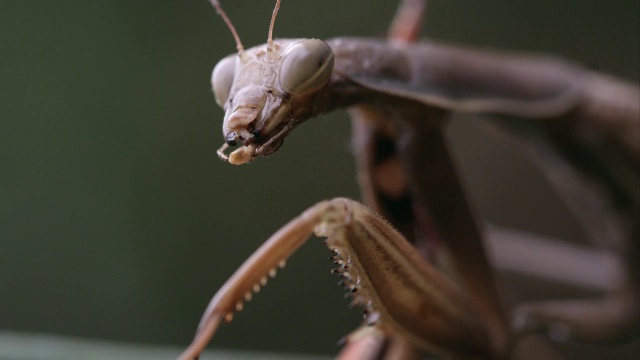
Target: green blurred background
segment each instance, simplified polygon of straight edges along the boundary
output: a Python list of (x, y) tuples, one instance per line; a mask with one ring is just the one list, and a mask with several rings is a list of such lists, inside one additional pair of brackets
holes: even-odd
[[(358, 197), (349, 142), (349, 122), (343, 111), (313, 120), (296, 130), (276, 155), (239, 168), (219, 161), (214, 152), (223, 143), (220, 130), (222, 113), (213, 100), (208, 82), (215, 62), (236, 49), (228, 30), (206, 0), (104, 1), (0, 1), (0, 329), (157, 344), (187, 344), (210, 297), (243, 260), (275, 230), (306, 207), (322, 199), (338, 196)], [(430, 5), (425, 32), (430, 37), (461, 43), (560, 54), (599, 70), (637, 81), (639, 76), (639, 1), (517, 1), (433, 0)], [(337, 352), (335, 342), (360, 322), (358, 311), (348, 310), (320, 241), (315, 240), (303, 248), (288, 265), (213, 341), (214, 347), (329, 353)], [(558, 200), (549, 195), (549, 188), (516, 151), (483, 135), (480, 128), (464, 119), (453, 122), (451, 133), (465, 175), (482, 215), (492, 222), (560, 237), (580, 238), (582, 234)], [(383, 36), (397, 1), (312, 1), (284, 1), (274, 30), (277, 37)], [(264, 42), (274, 1), (254, 0), (222, 1), (247, 47)]]

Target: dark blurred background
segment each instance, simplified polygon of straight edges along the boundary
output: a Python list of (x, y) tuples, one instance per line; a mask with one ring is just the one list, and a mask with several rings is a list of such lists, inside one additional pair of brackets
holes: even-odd
[[(213, 100), (209, 82), (211, 70), (218, 60), (236, 49), (229, 31), (206, 0), (104, 1), (0, 1), (0, 329), (57, 334), (142, 343), (187, 345), (210, 297), (247, 256), (281, 225), (316, 201), (337, 196), (359, 197), (349, 145), (349, 121), (344, 111), (314, 119), (295, 130), (278, 154), (238, 168), (220, 161), (214, 152), (223, 142), (220, 130), (222, 113)], [(424, 34), (429, 37), (460, 43), (550, 53), (577, 60), (592, 68), (638, 82), (640, 11), (638, 1), (515, 1), (435, 0), (430, 2)], [(293, 257), (286, 268), (213, 340), (214, 347), (329, 353), (336, 353), (335, 341), (359, 324), (359, 312), (347, 308), (320, 240), (314, 240)], [(450, 126), (456, 152), (480, 213), (490, 222), (562, 238), (581, 238), (581, 231), (547, 185), (516, 150), (490, 138), (475, 123), (459, 119)], [(384, 36), (397, 1), (326, 0), (322, 1), (284, 1), (275, 28), (276, 37)], [(252, 0), (221, 1), (247, 47), (265, 42), (274, 1)]]

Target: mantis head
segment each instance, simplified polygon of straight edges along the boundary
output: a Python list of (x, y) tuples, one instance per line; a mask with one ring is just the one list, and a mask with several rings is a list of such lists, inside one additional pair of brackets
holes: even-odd
[[(329, 81), (333, 69), (334, 55), (328, 44), (317, 39), (281, 40), (276, 42), (272, 40), (273, 23), (280, 3), (278, 0), (273, 15), (267, 44), (245, 50), (240, 42), (236, 32), (217, 2), (212, 0), (213, 5), (229, 26), (236, 40), (238, 52), (221, 60), (213, 70), (211, 82), (217, 104), (223, 108), (225, 113), (222, 127), (225, 143), (218, 151), (218, 155), (224, 160), (236, 165), (246, 163), (258, 156), (267, 156), (278, 150), (289, 131), (312, 113), (310, 106), (305, 106)], [(241, 145), (227, 156), (225, 150), (235, 145)]]

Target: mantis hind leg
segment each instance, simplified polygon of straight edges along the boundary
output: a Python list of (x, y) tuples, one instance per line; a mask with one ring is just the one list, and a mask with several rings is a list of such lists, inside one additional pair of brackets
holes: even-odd
[[(562, 342), (570, 338), (581, 341), (600, 343), (610, 343), (625, 342), (638, 336), (640, 329), (640, 309), (637, 305), (640, 301), (640, 295), (637, 260), (639, 256), (638, 251), (638, 242), (631, 242), (625, 258), (619, 255), (619, 278), (612, 278), (607, 284), (607, 288), (602, 292), (600, 297), (573, 299), (551, 300), (524, 303), (517, 306), (513, 312), (513, 323), (516, 334), (522, 337), (532, 334), (539, 333), (545, 334), (553, 340)], [(607, 272), (600, 263), (600, 272)], [(637, 239), (638, 228), (632, 237)], [(599, 264), (590, 263), (591, 268)]]

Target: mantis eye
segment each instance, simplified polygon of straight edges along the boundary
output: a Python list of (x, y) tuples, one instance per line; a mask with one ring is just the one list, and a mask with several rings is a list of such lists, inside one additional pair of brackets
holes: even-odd
[(318, 89), (325, 85), (329, 80), (333, 68), (334, 58), (332, 50), (326, 42), (316, 39), (305, 39), (288, 47), (284, 53), (279, 75), (279, 83), (282, 90), (291, 94), (298, 95), (302, 95)]
[(235, 55), (231, 55), (218, 62), (213, 71), (211, 81), (212, 86), (216, 102), (219, 106), (224, 108), (224, 105), (228, 98), (231, 87), (232, 86), (235, 73), (235, 61), (236, 63)]

